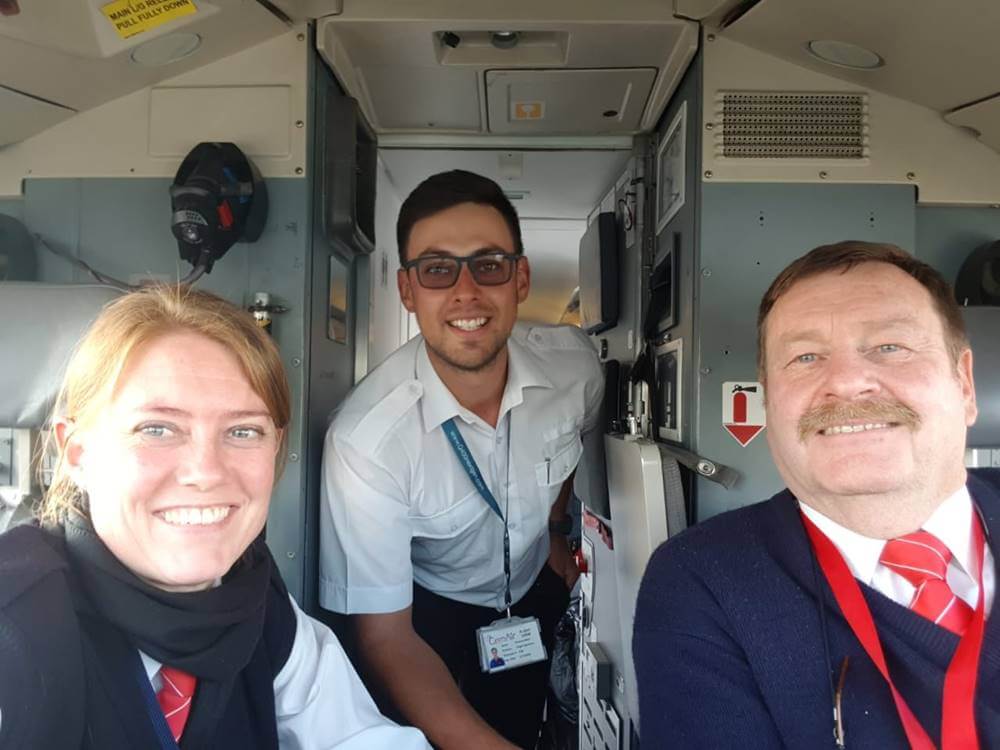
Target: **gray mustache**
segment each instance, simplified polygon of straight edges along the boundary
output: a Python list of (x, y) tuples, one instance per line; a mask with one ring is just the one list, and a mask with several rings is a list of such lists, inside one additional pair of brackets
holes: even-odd
[(918, 428), (921, 420), (918, 414), (912, 409), (897, 401), (883, 400), (870, 400), (857, 402), (829, 404), (817, 407), (803, 414), (798, 423), (799, 438), (803, 440), (823, 429), (855, 421), (867, 423), (893, 423), (913, 429)]

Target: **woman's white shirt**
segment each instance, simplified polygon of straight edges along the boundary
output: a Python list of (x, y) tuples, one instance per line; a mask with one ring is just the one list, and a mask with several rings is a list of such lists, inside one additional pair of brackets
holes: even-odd
[[(430, 746), (420, 731), (414, 728), (398, 726), (380, 713), (350, 662), (336, 637), (328, 627), (305, 614), (290, 596), (296, 620), (294, 644), (286, 662), (273, 682), (279, 746), (283, 750), (428, 750)], [(141, 660), (155, 692), (162, 686), (160, 663), (140, 651)]]

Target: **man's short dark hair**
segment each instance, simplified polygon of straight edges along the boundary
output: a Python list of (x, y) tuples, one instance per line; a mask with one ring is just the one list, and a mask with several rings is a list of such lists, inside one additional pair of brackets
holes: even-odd
[(406, 262), (406, 248), (413, 226), (419, 221), (460, 204), (471, 203), (493, 207), (500, 213), (508, 227), (514, 242), (514, 253), (523, 254), (523, 247), (518, 217), (515, 209), (498, 184), (483, 176), (464, 170), (452, 170), (433, 175), (422, 182), (411, 192), (401, 206), (397, 222), (397, 240), (400, 263)]
[(860, 263), (879, 262), (895, 266), (918, 281), (929, 293), (942, 322), (946, 344), (953, 361), (957, 363), (962, 351), (969, 347), (964, 321), (951, 286), (938, 271), (893, 244), (860, 241), (845, 241), (839, 243), (821, 246), (798, 258), (781, 271), (762, 298), (757, 317), (758, 352), (758, 375), (764, 379), (766, 361), (764, 327), (768, 315), (778, 299), (800, 280), (839, 269), (843, 274)]

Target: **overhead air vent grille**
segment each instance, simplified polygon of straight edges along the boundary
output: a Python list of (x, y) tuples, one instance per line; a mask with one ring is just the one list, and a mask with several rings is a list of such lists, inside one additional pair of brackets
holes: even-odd
[(716, 157), (747, 159), (819, 159), (860, 160), (868, 157), (868, 95), (857, 93), (722, 92), (718, 92), (714, 133)]

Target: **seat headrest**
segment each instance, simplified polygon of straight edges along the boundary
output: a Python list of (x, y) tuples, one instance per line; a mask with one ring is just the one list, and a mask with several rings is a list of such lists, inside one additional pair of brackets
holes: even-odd
[(1000, 448), (1000, 306), (973, 306), (962, 308), (969, 338), (973, 351), (974, 373), (978, 410), (977, 422), (968, 431), (967, 444), (969, 448)]
[(105, 304), (120, 295), (120, 291), (107, 286), (18, 282), (0, 282), (0, 406), (0, 427), (35, 429), (40, 428), (48, 417), (59, 389), (66, 365), (76, 345)]

